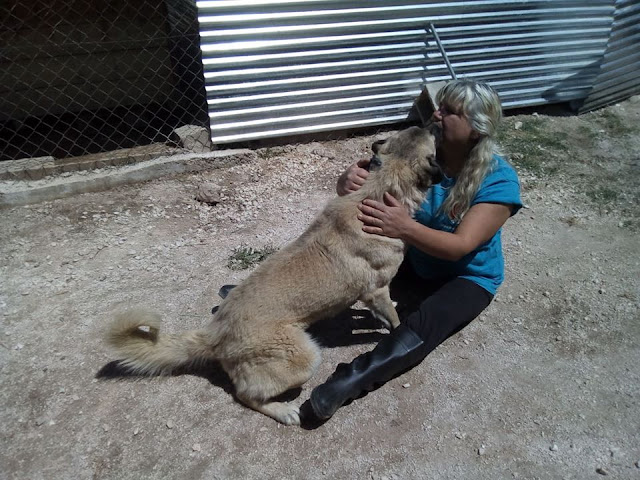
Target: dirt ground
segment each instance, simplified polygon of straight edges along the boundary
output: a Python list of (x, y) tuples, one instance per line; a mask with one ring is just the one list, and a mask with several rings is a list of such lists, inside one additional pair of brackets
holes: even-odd
[[(333, 192), (337, 175), (351, 162), (369, 155), (370, 143), (388, 133), (257, 149), (253, 161), (198, 173), (191, 173), (2, 211), (0, 223), (0, 400), (0, 479), (500, 479), (587, 479), (591, 478), (640, 479), (640, 238), (640, 97), (579, 117), (560, 110), (508, 116), (501, 136), (520, 174), (525, 208), (508, 222), (503, 233), (507, 278), (493, 303), (475, 322), (440, 346), (416, 368), (338, 411), (330, 421), (314, 429), (286, 427), (235, 402), (225, 378), (211, 371), (162, 378), (97, 379), (95, 375), (115, 358), (101, 339), (102, 330), (117, 309), (140, 304), (162, 312), (166, 331), (176, 332), (205, 325), (221, 285), (241, 281), (251, 270), (231, 270), (227, 263), (237, 247), (281, 247), (299, 235)], [(324, 348), (322, 365), (294, 402), (302, 403), (339, 363), (369, 349), (385, 332), (357, 316), (346, 315), (313, 329)], [(221, 202), (213, 206), (194, 200), (198, 186), (221, 190)]]

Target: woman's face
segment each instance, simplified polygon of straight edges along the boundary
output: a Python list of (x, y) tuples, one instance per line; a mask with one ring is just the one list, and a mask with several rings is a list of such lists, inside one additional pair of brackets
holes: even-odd
[(465, 147), (473, 143), (477, 135), (472, 128), (468, 119), (463, 113), (452, 108), (447, 103), (443, 102), (433, 114), (434, 121), (439, 123), (442, 128), (442, 144), (445, 145), (460, 147)]

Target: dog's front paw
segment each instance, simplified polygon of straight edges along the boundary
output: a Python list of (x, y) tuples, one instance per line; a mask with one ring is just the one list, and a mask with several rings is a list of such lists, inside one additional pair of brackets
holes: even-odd
[(274, 418), (281, 423), (288, 426), (300, 426), (300, 409), (296, 406), (282, 403), (280, 408), (278, 409), (279, 411), (275, 413)]

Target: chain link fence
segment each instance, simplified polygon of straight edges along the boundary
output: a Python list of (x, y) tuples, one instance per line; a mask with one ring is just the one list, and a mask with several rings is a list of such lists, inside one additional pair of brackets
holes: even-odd
[(0, 5), (0, 160), (47, 156), (59, 159), (155, 143), (177, 142), (176, 129), (188, 125), (205, 128), (209, 138), (209, 123), (200, 48), (196, 5), (193, 0), (152, 1), (148, 0), (3, 0)]

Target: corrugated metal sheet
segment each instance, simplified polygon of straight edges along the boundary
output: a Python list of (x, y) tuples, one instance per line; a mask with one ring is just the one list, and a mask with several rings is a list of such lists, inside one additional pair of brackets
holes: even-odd
[(263, 0), (229, 1), (198, 1), (202, 53), (213, 142), (223, 143), (360, 126), (386, 124), (405, 120), (424, 83), (450, 78), (428, 26), (433, 21), (457, 76), (487, 80), (498, 90), (506, 108), (558, 102), (585, 98), (590, 91), (606, 48), (614, 13), (613, 0), (571, 1), (555, 0), (523, 1), (451, 1), (447, 2), (298, 0), (270, 1)]
[(640, 93), (640, 3), (636, 0), (618, 0), (611, 34), (601, 67), (591, 92), (580, 109), (581, 113), (605, 106), (627, 98), (632, 95)]

